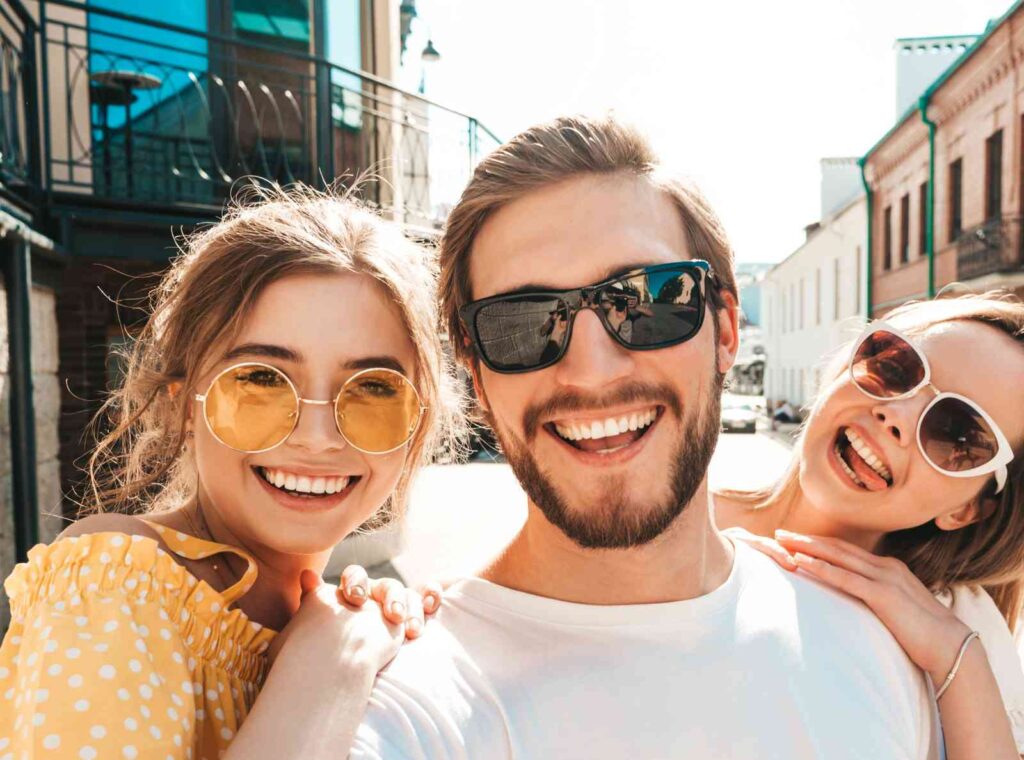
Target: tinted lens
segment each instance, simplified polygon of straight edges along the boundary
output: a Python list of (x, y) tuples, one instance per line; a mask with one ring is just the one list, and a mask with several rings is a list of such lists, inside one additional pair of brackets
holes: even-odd
[(534, 369), (552, 362), (562, 351), (568, 327), (568, 307), (561, 299), (548, 296), (522, 295), (487, 304), (476, 313), (474, 325), (477, 345), (490, 365), (500, 371), (510, 371)]
[(268, 365), (248, 364), (229, 369), (217, 377), (208, 391), (205, 406), (206, 419), (213, 434), (226, 445), (240, 451), (255, 452), (268, 449), (281, 443), (290, 433), (295, 423), (298, 401), (294, 390), (282, 372)]
[(688, 267), (640, 274), (615, 280), (603, 288), (598, 301), (605, 324), (626, 344), (639, 348), (679, 343), (693, 336), (701, 326), (703, 306), (699, 272)]
[(998, 440), (978, 410), (958, 399), (947, 397), (940, 399), (926, 410), (920, 426), (920, 441), (925, 454), (935, 466), (943, 470), (954, 472), (966, 471), (983, 465), (995, 458), (998, 448)]
[(925, 375), (925, 366), (916, 349), (902, 338), (885, 330), (879, 330), (866, 337), (856, 350), (851, 362), (853, 380), (862, 391), (877, 398), (893, 398), (910, 392), (923, 382)]
[(420, 419), (420, 401), (414, 386), (401, 374), (387, 369), (375, 369), (358, 373), (346, 382), (338, 399), (336, 410), (339, 428), (347, 440), (355, 447), (369, 453), (384, 453), (397, 448), (411, 439)]

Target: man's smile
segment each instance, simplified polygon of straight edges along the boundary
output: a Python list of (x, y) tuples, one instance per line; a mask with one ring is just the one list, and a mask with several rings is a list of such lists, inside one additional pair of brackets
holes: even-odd
[(642, 438), (659, 418), (664, 407), (655, 405), (648, 407), (618, 412), (597, 417), (591, 416), (568, 417), (551, 421), (544, 426), (546, 430), (575, 449), (605, 455), (613, 453), (625, 448)]

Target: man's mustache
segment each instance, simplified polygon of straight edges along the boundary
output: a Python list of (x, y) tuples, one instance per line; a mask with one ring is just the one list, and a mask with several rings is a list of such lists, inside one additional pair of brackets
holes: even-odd
[(611, 391), (599, 394), (580, 392), (563, 392), (551, 397), (543, 402), (529, 406), (523, 415), (523, 426), (526, 440), (532, 440), (540, 429), (541, 421), (572, 413), (597, 411), (612, 406), (645, 403), (663, 405), (678, 418), (682, 419), (682, 404), (678, 396), (669, 386), (639, 382), (630, 382)]

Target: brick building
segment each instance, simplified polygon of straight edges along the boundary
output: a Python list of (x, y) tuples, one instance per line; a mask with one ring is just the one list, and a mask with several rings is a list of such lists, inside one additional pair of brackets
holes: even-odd
[(868, 193), (868, 303), (875, 318), (907, 300), (932, 297), (950, 283), (957, 282), (976, 292), (998, 287), (1024, 295), (1024, 239), (1022, 235), (1024, 160), (1024, 3), (1018, 1), (968, 46), (963, 38), (933, 38), (906, 40), (901, 55), (951, 56), (952, 62), (905, 111), (894, 126), (861, 159), (862, 173)]

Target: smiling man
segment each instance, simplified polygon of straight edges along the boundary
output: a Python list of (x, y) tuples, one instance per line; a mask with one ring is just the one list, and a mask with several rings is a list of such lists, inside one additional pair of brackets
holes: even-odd
[(933, 758), (940, 752), (928, 685), (887, 631), (865, 608), (720, 535), (711, 516), (706, 471), (716, 443), (722, 385), (738, 346), (737, 301), (730, 248), (716, 216), (696, 190), (663, 172), (642, 136), (612, 119), (563, 118), (528, 130), (484, 159), (451, 216), (442, 245), (442, 292), (450, 337), (473, 376), (480, 404), (529, 500), (528, 518), (520, 533), (491, 565), (451, 586), (438, 620), (381, 675), (356, 741), (355, 758), (788, 758)]

